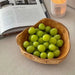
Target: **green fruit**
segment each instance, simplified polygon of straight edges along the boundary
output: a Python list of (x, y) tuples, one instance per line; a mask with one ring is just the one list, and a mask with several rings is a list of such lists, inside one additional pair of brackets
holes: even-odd
[(63, 40), (58, 40), (56, 44), (58, 47), (62, 47), (63, 45)]
[(46, 52), (42, 52), (40, 55), (41, 58), (46, 59), (47, 55)]
[(44, 45), (38, 45), (38, 47), (37, 47), (40, 52), (44, 52), (46, 49)]
[(58, 30), (56, 28), (52, 28), (49, 26), (44, 27), (46, 26), (42, 23), (40, 23), (38, 27), (39, 28), (30, 27), (28, 30), (29, 35), (28, 40), (30, 41), (26, 41), (23, 43), (23, 47), (25, 48), (27, 52), (39, 57), (45, 59), (47, 58), (50, 59), (54, 58), (59, 57), (60, 53), (60, 52), (59, 48), (63, 46), (63, 40), (59, 39), (61, 38), (60, 34), (58, 34)]
[(36, 33), (40, 30), (38, 28), (35, 29)]
[(49, 59), (55, 58), (54, 57), (54, 53), (52, 52), (48, 52), (47, 57)]
[(53, 37), (58, 40), (62, 37), (58, 34)]
[(36, 32), (34, 27), (30, 27), (28, 31), (29, 34), (34, 34)]
[(29, 53), (33, 53), (35, 49), (34, 46), (28, 46), (26, 49), (27, 52)]
[(38, 40), (38, 36), (36, 35), (32, 35), (31, 38), (32, 43), (33, 42)]
[(37, 36), (42, 37), (44, 33), (43, 31), (38, 31), (37, 34)]
[(43, 36), (43, 40), (45, 41), (49, 41), (50, 39), (50, 35), (46, 34), (44, 35)]
[(52, 44), (56, 44), (57, 41), (53, 36), (50, 40), (51, 45)]
[(41, 30), (45, 30), (45, 25), (42, 23), (39, 24), (39, 29)]
[(42, 37), (41, 36), (38, 40), (38, 42), (42, 44), (44, 42)]
[(36, 47), (39, 45), (39, 42), (33, 42), (33, 46)]
[(49, 45), (49, 43), (48, 42), (44, 42), (43, 46), (44, 45), (47, 49)]
[(50, 30), (50, 34), (53, 36), (57, 34), (58, 32), (59, 31), (55, 28), (53, 28)]
[(34, 51), (33, 55), (40, 57), (38, 56), (40, 56), (40, 52), (38, 51)]
[(56, 50), (56, 46), (54, 44), (50, 44), (49, 46), (49, 50), (52, 51)]
[(28, 45), (29, 47), (29, 43), (30, 42), (26, 41), (23, 43), (23, 47), (27, 48)]
[(60, 50), (56, 50), (52, 53), (54, 53), (54, 57), (58, 57), (60, 54)]
[(46, 26), (45, 30), (48, 34), (50, 32), (51, 28), (50, 26)]

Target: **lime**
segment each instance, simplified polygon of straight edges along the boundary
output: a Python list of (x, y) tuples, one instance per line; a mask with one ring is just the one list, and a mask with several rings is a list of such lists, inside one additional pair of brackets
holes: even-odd
[(34, 27), (30, 27), (28, 31), (29, 34), (34, 34), (36, 32)]
[(39, 24), (39, 29), (41, 30), (45, 30), (45, 25), (42, 23)]
[(25, 47), (29, 46), (29, 43), (30, 42), (26, 41), (23, 43), (23, 47), (27, 48)]
[(37, 47), (40, 52), (44, 52), (46, 49), (44, 45), (38, 45), (38, 47)]
[(41, 58), (45, 59), (47, 56), (46, 52), (42, 52), (40, 55)]

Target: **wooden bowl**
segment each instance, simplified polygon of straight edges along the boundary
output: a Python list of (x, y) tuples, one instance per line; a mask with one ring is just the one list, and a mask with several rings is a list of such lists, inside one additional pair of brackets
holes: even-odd
[(68, 54), (70, 49), (70, 44), (69, 33), (66, 27), (62, 24), (53, 20), (46, 18), (45, 18), (41, 20), (33, 26), (33, 27), (37, 28), (40, 23), (42, 23), (46, 25), (47, 26), (49, 26), (57, 28), (59, 33), (62, 37), (63, 41), (64, 39), (64, 44), (60, 50), (61, 50), (61, 54), (58, 58), (48, 59), (43, 59), (33, 55), (26, 52), (23, 46), (23, 42), (27, 40), (28, 40), (28, 35), (29, 37), (28, 32), (29, 27), (25, 29), (25, 30), (18, 34), (16, 38), (17, 40), (17, 44), (18, 44), (21, 51), (23, 55), (32, 60), (39, 63), (46, 64), (58, 64), (64, 60)]

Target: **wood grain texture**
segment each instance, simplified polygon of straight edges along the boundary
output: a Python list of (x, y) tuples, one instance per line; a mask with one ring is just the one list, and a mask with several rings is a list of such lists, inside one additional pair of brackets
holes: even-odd
[(32, 26), (36, 28), (37, 28), (40, 23), (42, 23), (46, 25), (47, 26), (51, 26), (53, 29), (54, 27), (58, 29), (58, 33), (61, 35), (64, 42), (64, 46), (63, 44), (62, 48), (60, 48), (61, 52), (61, 54), (58, 58), (50, 59), (43, 59), (33, 55), (26, 52), (23, 46), (23, 42), (27, 40), (28, 40), (28, 35), (29, 37), (28, 31), (29, 27), (27, 28), (16, 36), (17, 44), (18, 44), (21, 51), (23, 55), (32, 60), (39, 63), (46, 64), (58, 64), (64, 60), (68, 54), (70, 50), (70, 44), (69, 33), (66, 27), (62, 24), (58, 22), (51, 19), (45, 18), (39, 21), (39, 22)]

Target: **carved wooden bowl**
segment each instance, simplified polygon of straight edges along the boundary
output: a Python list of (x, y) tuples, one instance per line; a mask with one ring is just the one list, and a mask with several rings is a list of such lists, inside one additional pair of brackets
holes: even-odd
[(39, 22), (32, 26), (36, 28), (37, 28), (40, 23), (42, 23), (46, 25), (47, 26), (49, 26), (57, 28), (59, 33), (61, 36), (64, 42), (64, 45), (60, 48), (61, 52), (60, 56), (58, 58), (48, 59), (43, 59), (33, 55), (26, 52), (23, 46), (23, 42), (27, 40), (28, 40), (28, 35), (29, 37), (28, 31), (29, 27), (25, 29), (25, 30), (18, 34), (16, 38), (17, 42), (17, 44), (18, 44), (21, 51), (23, 55), (32, 60), (39, 63), (46, 64), (58, 64), (64, 60), (68, 54), (70, 49), (70, 44), (69, 33), (66, 27), (62, 24), (53, 20), (46, 18), (43, 19), (39, 21)]

